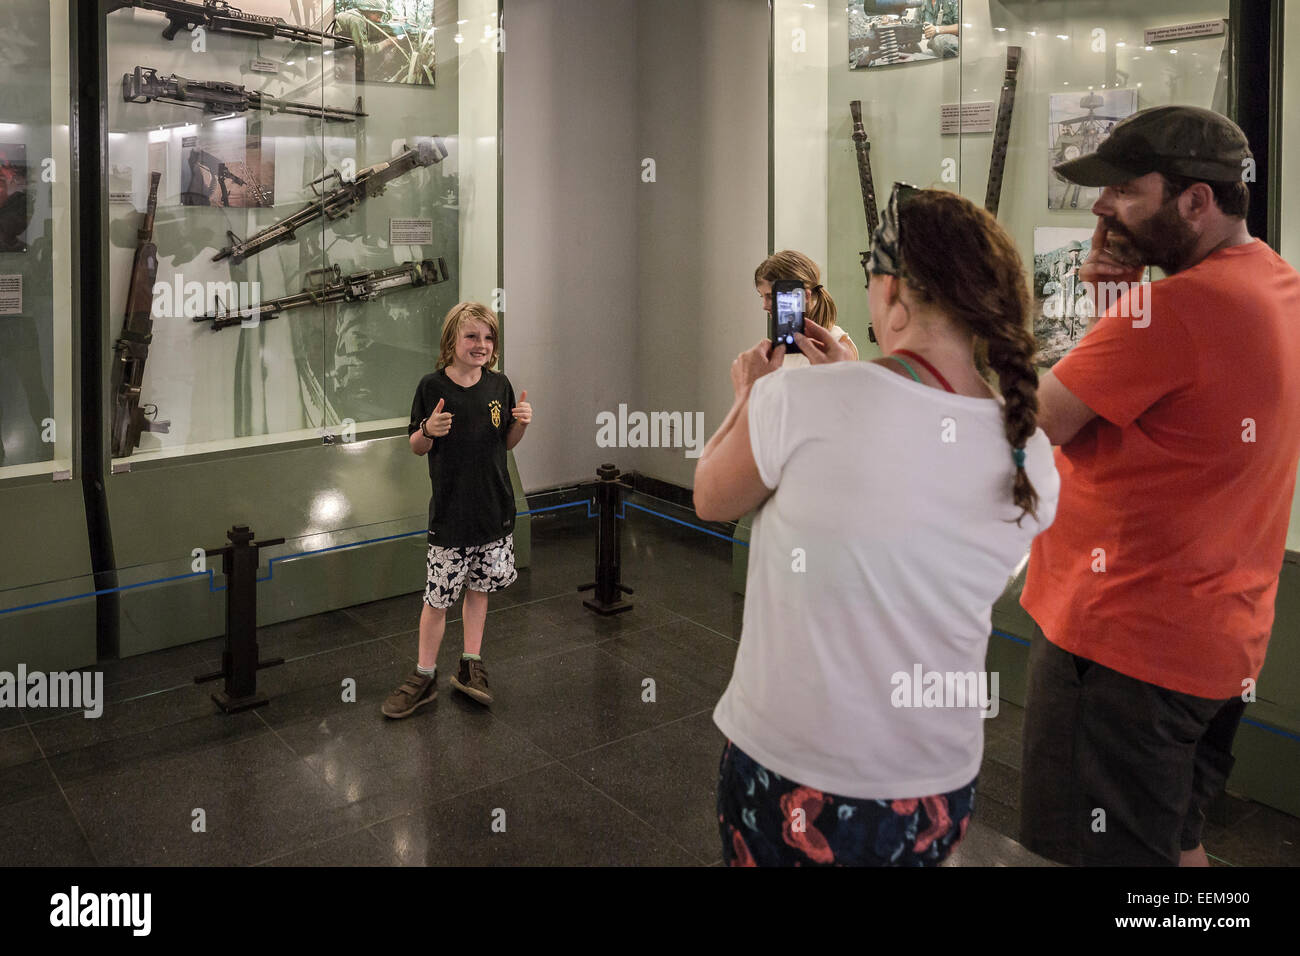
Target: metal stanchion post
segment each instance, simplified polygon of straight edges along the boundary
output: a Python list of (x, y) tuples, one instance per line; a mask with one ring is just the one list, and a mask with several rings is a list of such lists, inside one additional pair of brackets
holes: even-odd
[(225, 678), (224, 690), (211, 694), (213, 700), (228, 714), (267, 704), (268, 698), (257, 695), (256, 682), (257, 669), (283, 664), (283, 657), (259, 662), (256, 637), (257, 623), (257, 603), (256, 586), (259, 549), (283, 543), (283, 538), (254, 542), (252, 533), (247, 526), (235, 525), (227, 534), (231, 545), (208, 551), (209, 555), (221, 554), (223, 558), (223, 571), (226, 576), (226, 647), (222, 655), (222, 669), (217, 672), (196, 677), (195, 684)]
[(617, 518), (622, 487), (618, 481), (619, 471), (613, 464), (604, 464), (597, 470), (598, 480), (596, 492), (598, 511), (596, 546), (596, 582), (578, 587), (579, 591), (594, 589), (594, 599), (583, 599), (584, 606), (602, 615), (611, 615), (632, 609), (633, 603), (621, 599), (620, 594), (632, 594), (633, 590), (620, 583), (620, 531)]

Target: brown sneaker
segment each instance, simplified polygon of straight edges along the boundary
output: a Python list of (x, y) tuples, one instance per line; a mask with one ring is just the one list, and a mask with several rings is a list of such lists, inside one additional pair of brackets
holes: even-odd
[(493, 698), (488, 686), (484, 664), (479, 660), (461, 658), (458, 675), (452, 677), (450, 681), (452, 686), (479, 702), (486, 705), (492, 703)]
[(417, 670), (400, 685), (385, 701), (382, 707), (382, 713), (389, 718), (404, 718), (419, 708), (433, 701), (437, 695), (435, 676), (426, 676)]

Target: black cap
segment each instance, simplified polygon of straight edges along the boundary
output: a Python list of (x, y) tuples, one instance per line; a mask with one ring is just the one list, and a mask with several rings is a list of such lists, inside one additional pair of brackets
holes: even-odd
[(1207, 109), (1184, 106), (1161, 106), (1140, 111), (1118, 123), (1094, 153), (1053, 167), (1071, 183), (1093, 187), (1117, 185), (1153, 172), (1224, 182), (1243, 180), (1243, 161), (1252, 157), (1246, 135), (1236, 124), (1222, 115)]

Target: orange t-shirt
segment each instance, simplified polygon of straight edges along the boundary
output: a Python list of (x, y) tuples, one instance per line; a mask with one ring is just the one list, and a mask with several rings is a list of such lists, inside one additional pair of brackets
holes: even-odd
[(1242, 694), (1244, 678), (1257, 678), (1267, 649), (1300, 449), (1300, 275), (1260, 240), (1215, 252), (1191, 268), (1153, 284), (1122, 297), (1053, 370), (1059, 381), (1098, 415), (1055, 454), (1062, 488), (1055, 522), (1034, 540), (1021, 603), (1055, 645), (1134, 678), (1194, 696), (1221, 700)]

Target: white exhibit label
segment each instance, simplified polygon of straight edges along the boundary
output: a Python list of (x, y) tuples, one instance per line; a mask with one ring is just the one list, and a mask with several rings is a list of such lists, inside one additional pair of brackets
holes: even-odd
[(249, 65), (249, 70), (253, 72), (267, 73), (274, 74), (279, 72), (278, 65), (275, 61), (263, 58), (254, 58)]
[(433, 240), (433, 224), (431, 219), (399, 218), (391, 218), (389, 244), (405, 244), (414, 245), (431, 244)]
[(959, 118), (960, 120), (960, 132), (965, 133), (992, 132), (994, 127), (994, 101), (954, 104), (941, 104), (941, 134), (945, 135), (959, 132)]
[(18, 315), (22, 313), (22, 274), (11, 274), (9, 275), (0, 275), (0, 315)]
[(1225, 22), (1221, 19), (1216, 19), (1149, 29), (1144, 31), (1144, 41), (1146, 45), (1163, 41), (1205, 36), (1220, 35), (1225, 32)]
[(127, 190), (125, 191), (110, 191), (108, 195), (108, 200), (110, 204), (130, 204), (134, 202), (134, 196), (132, 191)]

